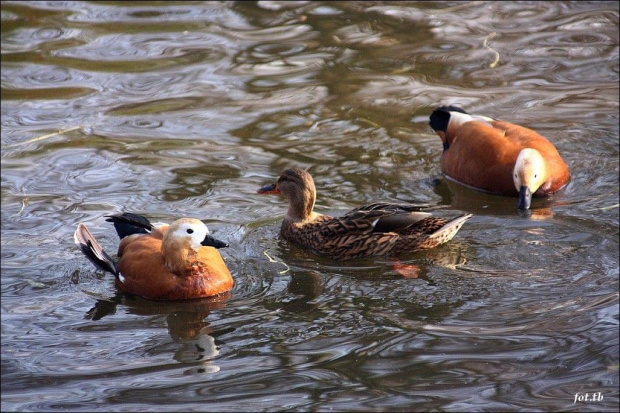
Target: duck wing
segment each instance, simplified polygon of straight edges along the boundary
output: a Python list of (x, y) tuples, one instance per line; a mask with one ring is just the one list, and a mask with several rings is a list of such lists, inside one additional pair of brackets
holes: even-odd
[(122, 239), (127, 236), (135, 234), (149, 234), (154, 227), (146, 217), (132, 213), (126, 212), (121, 214), (106, 216), (106, 221), (113, 223), (120, 239)]
[(370, 204), (364, 205), (354, 209), (348, 212), (345, 216), (358, 211), (374, 211), (378, 210), (385, 211), (418, 211), (427, 210), (436, 206), (429, 204), (400, 204), (384, 202), (377, 202)]
[(410, 227), (420, 221), (432, 215), (430, 213), (421, 211), (421, 209), (429, 208), (430, 205), (375, 203), (356, 208), (341, 217), (336, 217), (322, 225), (320, 232), (323, 237), (334, 237), (346, 235), (359, 235), (375, 233), (398, 233)]

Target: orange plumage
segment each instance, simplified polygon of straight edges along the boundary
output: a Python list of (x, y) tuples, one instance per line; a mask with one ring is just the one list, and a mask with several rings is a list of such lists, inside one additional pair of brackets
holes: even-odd
[[(133, 214), (125, 214), (111, 217), (116, 226), (121, 220), (122, 232), (117, 225), (117, 232), (123, 237), (119, 246), (118, 264), (108, 256), (90, 233), (84, 224), (80, 223), (75, 233), (75, 240), (85, 254), (97, 267), (115, 274), (117, 287), (123, 291), (154, 300), (176, 300), (209, 297), (228, 291), (233, 287), (234, 281), (220, 254), (214, 246), (220, 247), (227, 245), (208, 235), (208, 230), (202, 222), (196, 219), (184, 218), (158, 228), (153, 228), (143, 216), (138, 224)], [(133, 225), (137, 228), (147, 228), (150, 233), (142, 231), (127, 235), (127, 228)]]
[(519, 197), (519, 209), (529, 209), (532, 196), (541, 197), (551, 195), (566, 186), (570, 179), (569, 169), (555, 147), (545, 138), (531, 129), (481, 116), (471, 115), (456, 107), (440, 107), (434, 111), (430, 118), (430, 125), (441, 138), (444, 148), (441, 161), (442, 172), (451, 179), (476, 189), (502, 195)]

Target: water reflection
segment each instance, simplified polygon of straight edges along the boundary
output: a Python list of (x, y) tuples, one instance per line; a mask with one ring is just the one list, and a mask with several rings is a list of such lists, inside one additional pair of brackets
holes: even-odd
[(199, 364), (188, 371), (198, 373), (217, 373), (220, 368), (211, 361), (219, 355), (219, 347), (223, 344), (218, 338), (234, 330), (234, 327), (214, 331), (206, 320), (211, 312), (223, 308), (232, 297), (232, 293), (226, 292), (216, 297), (178, 302), (158, 302), (146, 300), (139, 297), (123, 293), (119, 292), (109, 299), (99, 299), (91, 309), (86, 313), (85, 318), (92, 321), (98, 321), (105, 317), (114, 315), (119, 305), (123, 306), (125, 311), (133, 315), (151, 318), (159, 316), (165, 316), (168, 332), (173, 341), (179, 345), (173, 355), (173, 359), (183, 364)]
[(565, 202), (564, 190), (546, 198), (533, 198), (531, 210), (525, 211), (518, 211), (516, 203), (516, 197), (510, 197), (500, 196), (483, 192), (468, 188), (463, 185), (446, 178), (435, 182), (434, 190), (442, 199), (441, 204), (450, 205), (454, 208), (471, 212), (477, 215), (498, 215), (513, 216), (516, 214), (533, 219), (543, 219), (552, 218), (554, 214), (553, 207), (558, 207), (570, 205), (570, 203)]

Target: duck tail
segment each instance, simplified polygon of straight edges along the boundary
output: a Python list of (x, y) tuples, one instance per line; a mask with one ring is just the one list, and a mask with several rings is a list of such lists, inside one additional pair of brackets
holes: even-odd
[(464, 214), (449, 221), (439, 229), (428, 236), (428, 239), (431, 239), (437, 242), (436, 246), (445, 243), (451, 240), (457, 233), (465, 222), (472, 218), (474, 216), (471, 214)]
[(135, 234), (148, 234), (153, 228), (153, 226), (148, 219), (140, 215), (126, 212), (121, 214), (107, 216), (106, 222), (113, 222), (117, 233), (120, 239), (122, 239), (127, 236)]
[(98, 268), (104, 271), (106, 271), (118, 276), (119, 274), (116, 262), (106, 253), (98, 242), (97, 242), (84, 223), (79, 223), (74, 235), (74, 241), (80, 248), (83, 254)]

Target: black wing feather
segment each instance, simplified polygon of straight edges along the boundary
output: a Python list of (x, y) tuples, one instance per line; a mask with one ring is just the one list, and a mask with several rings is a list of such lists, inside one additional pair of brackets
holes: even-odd
[(106, 222), (113, 222), (117, 233), (120, 239), (122, 239), (127, 236), (135, 234), (148, 234), (153, 228), (153, 226), (147, 218), (137, 214), (125, 212), (121, 214), (107, 216)]

